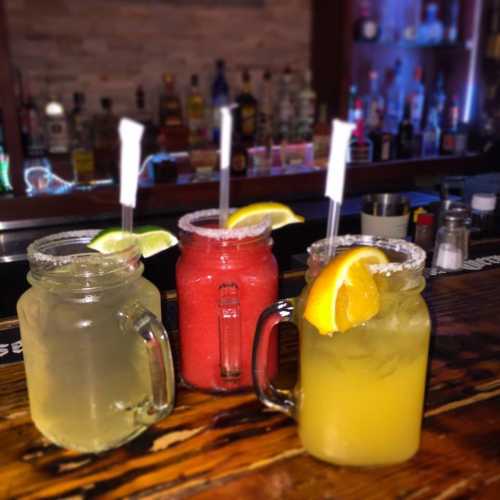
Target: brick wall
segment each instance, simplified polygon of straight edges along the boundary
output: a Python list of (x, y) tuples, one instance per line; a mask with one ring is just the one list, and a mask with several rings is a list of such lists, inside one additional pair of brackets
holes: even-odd
[(274, 74), (288, 64), (295, 70), (303, 71), (309, 65), (310, 33), (310, 0), (5, 0), (8, 18), (13, 62), (29, 82), (33, 94), (45, 96), (52, 90), (60, 95), (67, 106), (71, 107), (71, 95), (76, 90), (85, 91), (90, 110), (99, 108), (99, 98), (104, 95), (112, 97), (117, 111), (122, 113), (134, 107), (134, 90), (139, 83), (145, 87), (148, 107), (155, 110), (162, 73), (168, 70), (176, 75), (180, 92), (185, 92), (191, 73), (200, 73), (202, 86), (208, 90), (215, 57), (226, 58), (232, 90), (236, 88), (242, 68), (250, 68), (254, 82), (259, 81), (264, 68), (270, 67)]

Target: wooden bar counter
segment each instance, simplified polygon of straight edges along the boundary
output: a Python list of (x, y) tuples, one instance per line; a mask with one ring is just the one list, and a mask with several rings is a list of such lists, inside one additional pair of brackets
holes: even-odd
[[(294, 421), (264, 408), (252, 393), (220, 397), (179, 389), (175, 411), (129, 444), (98, 456), (67, 451), (54, 446), (41, 436), (31, 422), (22, 363), (0, 367), (0, 497), (16, 499), (39, 498), (104, 498), (287, 499), (469, 499), (499, 499), (500, 494), (500, 330), (498, 322), (500, 266), (490, 265), (482, 270), (437, 276), (428, 280), (425, 296), (431, 311), (433, 327), (421, 448), (415, 457), (401, 465), (367, 469), (332, 466), (316, 460), (304, 452), (298, 438)], [(296, 335), (282, 335), (283, 372), (286, 380), (295, 377)], [(285, 277), (300, 284), (303, 276), (298, 272)]]

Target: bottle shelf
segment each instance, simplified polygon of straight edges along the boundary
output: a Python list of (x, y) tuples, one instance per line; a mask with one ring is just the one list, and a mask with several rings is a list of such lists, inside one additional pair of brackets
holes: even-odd
[(471, 42), (446, 43), (434, 44), (418, 44), (420, 43), (401, 41), (402, 42), (380, 41), (368, 41), (354, 40), (354, 45), (394, 48), (401, 49), (420, 49), (422, 50), (426, 49), (439, 50), (458, 50), (469, 51), (471, 48)]

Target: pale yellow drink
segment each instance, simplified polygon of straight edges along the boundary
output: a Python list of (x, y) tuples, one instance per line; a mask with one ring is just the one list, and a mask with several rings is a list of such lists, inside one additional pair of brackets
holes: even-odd
[[(385, 278), (381, 276), (378, 281), (382, 283), (381, 310), (379, 314), (362, 326), (354, 328), (344, 333), (321, 335), (304, 319), (300, 325), (300, 388), (297, 396), (299, 433), (302, 442), (309, 453), (323, 460), (346, 465), (378, 465), (402, 462), (414, 455), (419, 446), (430, 326), (427, 308), (420, 294), (422, 286), (406, 291), (400, 290), (407, 282), (403, 276)], [(303, 300), (299, 300), (299, 316), (301, 316)], [(301, 298), (306, 296), (307, 288)]]
[[(139, 335), (129, 317), (154, 314), (157, 318), (161, 317), (159, 292), (153, 284), (141, 277), (142, 267), (138, 261), (138, 256), (133, 249), (121, 256), (122, 261), (113, 261), (113, 257), (82, 254), (66, 264), (57, 261), (50, 271), (37, 269), (38, 261), (32, 257), (32, 271), (28, 277), (32, 286), (18, 301), (18, 310), (32, 419), (37, 427), (49, 440), (63, 447), (84, 452), (97, 452), (118, 446), (145, 430), (149, 424), (158, 417), (158, 413), (148, 416), (152, 406), (152, 379), (146, 339)], [(172, 409), (164, 407), (164, 416)]]
[[(260, 399), (269, 407), (286, 413), (297, 420), (300, 439), (307, 452), (320, 459), (334, 464), (358, 466), (384, 465), (402, 462), (414, 455), (419, 448), (430, 332), (429, 312), (421, 294), (426, 282), (422, 275), (426, 252), (416, 246), (401, 240), (389, 240), (366, 236), (343, 236), (335, 239), (338, 254), (351, 247), (378, 247), (388, 257), (369, 267), (368, 278), (374, 283), (375, 296), (367, 289), (359, 289), (350, 299), (376, 314), (357, 326), (345, 328), (343, 332), (324, 329), (322, 334), (304, 318), (304, 309), (315, 324), (326, 325), (324, 319), (332, 316), (330, 303), (323, 309), (324, 289), (318, 287), (310, 294), (314, 281), (328, 261), (326, 240), (317, 242), (310, 247), (305, 289), (296, 301), (280, 301), (264, 311), (259, 321), (254, 349), (254, 384)], [(277, 390), (266, 374), (266, 345), (277, 322), (296, 322), (300, 334), (299, 356), (299, 377), (294, 391)], [(323, 273), (320, 285), (329, 287), (332, 282), (330, 273)], [(381, 301), (371, 310), (362, 295)], [(342, 272), (335, 264), (349, 261), (340, 259), (327, 268)], [(319, 301), (311, 309), (312, 297)]]

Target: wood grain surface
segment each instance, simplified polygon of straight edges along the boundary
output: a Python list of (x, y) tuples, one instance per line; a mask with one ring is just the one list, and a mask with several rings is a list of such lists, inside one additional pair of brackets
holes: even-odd
[[(437, 277), (430, 281), (425, 294), (434, 322), (421, 449), (414, 458), (398, 466), (362, 469), (332, 466), (316, 460), (306, 454), (301, 446), (293, 420), (264, 408), (251, 393), (220, 397), (180, 389), (174, 413), (125, 446), (98, 456), (71, 452), (56, 447), (43, 438), (31, 422), (22, 363), (0, 368), (0, 498), (24, 499), (33, 498), (193, 498), (199, 500), (226, 499), (452, 499), (500, 499), (500, 362), (499, 293), (500, 267), (477, 272)], [(285, 378), (293, 376), (296, 353), (296, 337), (288, 334), (283, 345)]]

